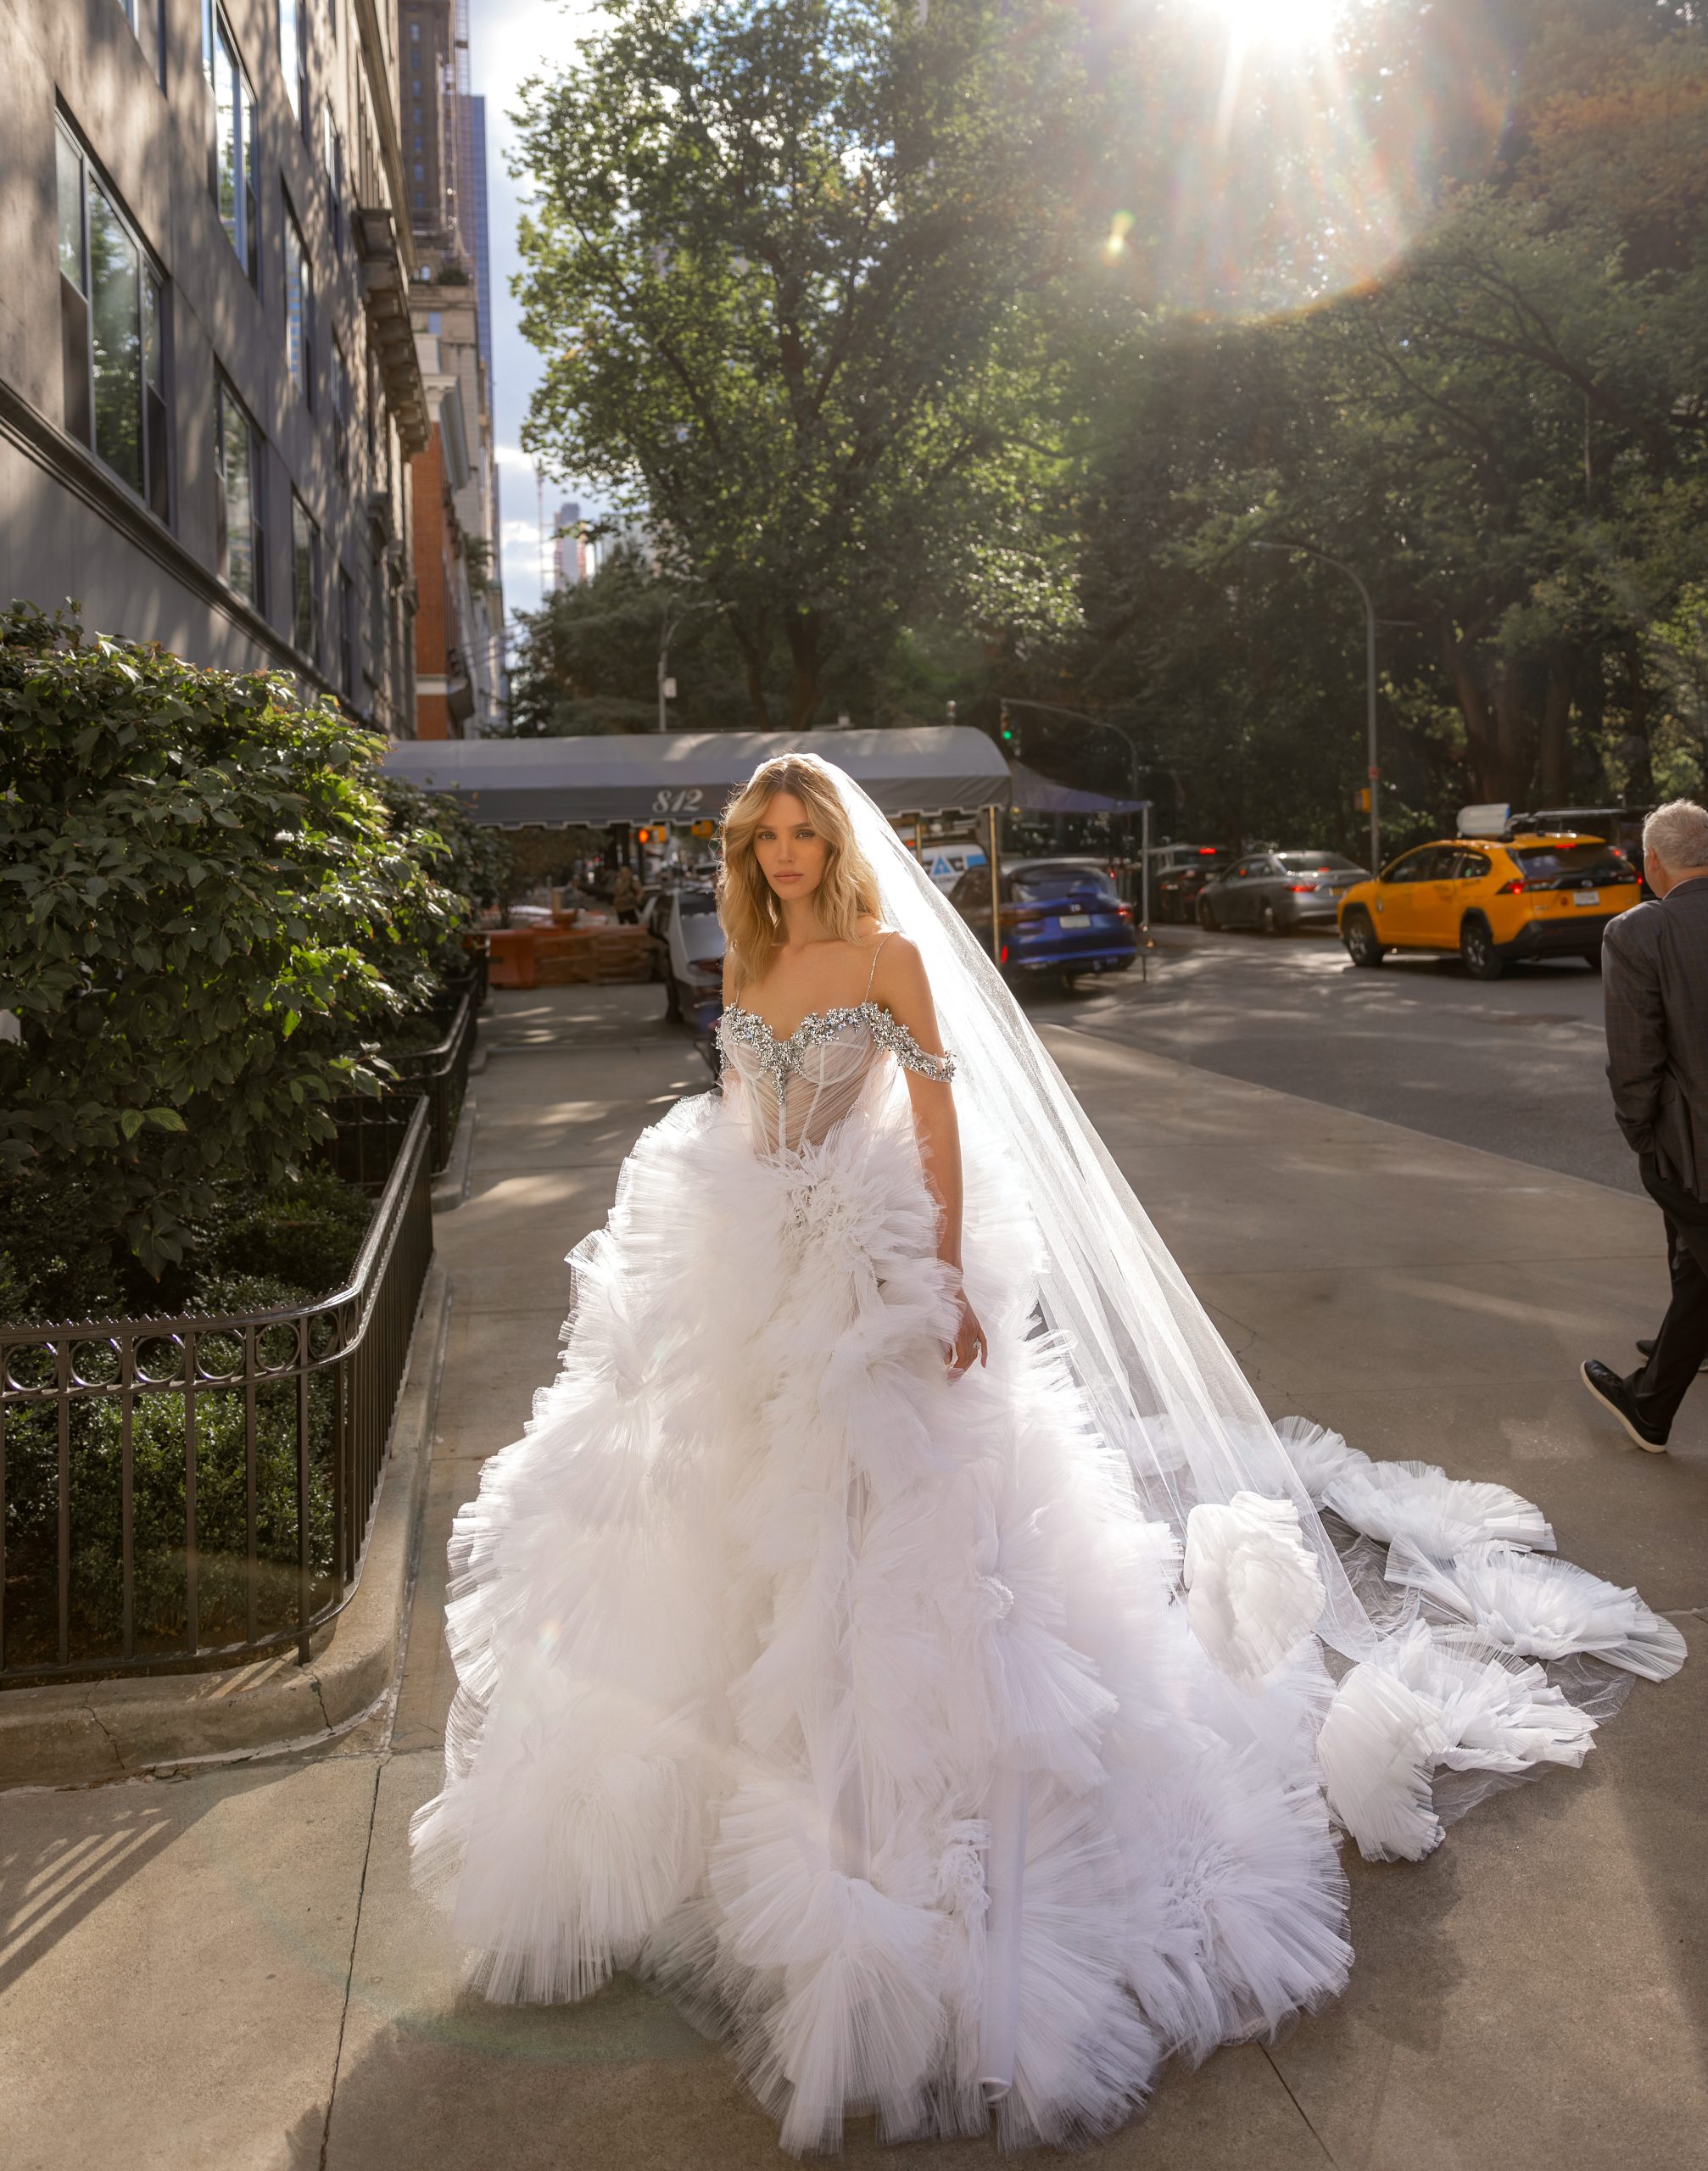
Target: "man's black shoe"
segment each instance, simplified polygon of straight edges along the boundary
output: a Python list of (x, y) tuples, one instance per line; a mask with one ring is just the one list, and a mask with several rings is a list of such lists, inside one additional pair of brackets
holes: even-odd
[(1580, 1374), (1591, 1396), (1618, 1421), (1633, 1442), (1650, 1453), (1665, 1452), (1667, 1434), (1644, 1421), (1622, 1378), (1602, 1362), (1590, 1358), (1582, 1363)]
[[(1638, 1337), (1635, 1342), (1635, 1346), (1641, 1355), (1646, 1359), (1652, 1356), (1655, 1345), (1655, 1338)], [(1699, 1368), (1699, 1372), (1708, 1374), (1708, 1361), (1705, 1361)]]

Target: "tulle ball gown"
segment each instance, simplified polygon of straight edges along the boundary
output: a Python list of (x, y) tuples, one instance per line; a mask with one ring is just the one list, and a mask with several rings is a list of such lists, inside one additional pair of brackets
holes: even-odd
[[(723, 1090), (681, 1102), (634, 1148), (606, 1226), (578, 1247), (561, 1372), (455, 1521), (448, 1632), (458, 1676), (442, 1792), (415, 1819), (416, 1864), (494, 2000), (575, 2000), (633, 1969), (726, 2039), (790, 2151), (834, 2151), (847, 2117), (874, 2116), (884, 2140), (996, 2131), (1003, 2146), (1092, 2139), (1133, 2116), (1170, 2056), (1197, 2059), (1335, 1996), (1350, 1967), (1338, 1833), (1378, 1854), (1422, 1854), (1439, 1834), (1435, 1775), (1468, 1764), (1503, 1774), (1582, 1758), (1594, 1720), (1549, 1680), (1532, 1632), (1493, 1643), (1464, 1585), (1545, 1561), (1546, 1525), (1515, 1495), (1364, 1458), (1313, 1428), (1292, 1428), (1302, 1486), (1315, 1498), (1334, 1486), (1449, 1586), (1348, 1666), (1307, 1632), (1323, 1601), (1323, 1568), (1297, 1534), (1313, 1503), (1242, 1492), (1175, 1526), (1153, 1507), (1131, 1455), (1089, 1406), (1070, 1337), (1044, 1327), (1039, 1279), (1050, 1255), (1027, 1186), (975, 1106), (963, 1124), (966, 1292), (988, 1334), (989, 1365), (949, 1376), (956, 1300), (910, 1115), (906, 1070), (946, 1075), (957, 1060), (929, 1057), (890, 1013), (870, 1002), (812, 1016), (785, 1041), (738, 1004), (722, 1019)], [(1565, 1591), (1508, 1605), (1572, 1651), (1591, 1633), (1668, 1672), (1635, 1593), (1615, 1593), (1598, 1632)]]

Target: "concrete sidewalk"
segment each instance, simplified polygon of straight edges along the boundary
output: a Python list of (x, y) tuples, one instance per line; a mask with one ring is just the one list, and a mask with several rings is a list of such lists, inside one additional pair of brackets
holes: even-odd
[[(445, 1533), (484, 1456), (515, 1436), (555, 1364), (571, 1245), (605, 1216), (620, 1160), (639, 1130), (708, 1076), (686, 1041), (656, 1020), (657, 990), (568, 988), (496, 999), (468, 1198), (438, 1230), (455, 1292), (416, 1595), (396, 1713), (319, 1754), (75, 1792), (0, 1794), (0, 2126), (10, 2171), (731, 2171), (785, 2161), (720, 2053), (628, 1982), (578, 2008), (497, 2010), (462, 1995), (437, 1923), (408, 1891), (405, 1827), (436, 1785), (449, 1677), (440, 1636)], [(1058, 1030), (1052, 1047), (1274, 1413), (1304, 1410), (1378, 1455), (1414, 1454), (1517, 1485), (1550, 1513), (1564, 1555), (1642, 1591), (1699, 1643), (1708, 1601), (1708, 1389), (1666, 1458), (1640, 1455), (1596, 1415), (1573, 1376), (1585, 1353), (1621, 1361), (1665, 1300), (1658, 1217), (1641, 1201)], [(1664, 1688), (1640, 1683), (1584, 1769), (1498, 1797), (1456, 1828), (1427, 1864), (1352, 1870), (1357, 1964), (1348, 1996), (1273, 2047), (1220, 2052), (1198, 2074), (1165, 2073), (1149, 2117), (1091, 2154), (1097, 2164), (1187, 2171), (1708, 2171), (1705, 1738), (1708, 1673), (1699, 1660)], [(918, 2149), (900, 2160), (943, 2171), (997, 2162), (985, 2144)], [(885, 2153), (857, 2126), (846, 2153), (857, 2164)]]

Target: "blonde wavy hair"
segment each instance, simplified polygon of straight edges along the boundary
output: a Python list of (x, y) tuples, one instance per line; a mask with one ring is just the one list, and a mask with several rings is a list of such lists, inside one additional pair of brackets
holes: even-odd
[(753, 843), (773, 798), (784, 792), (798, 798), (829, 850), (823, 875), (813, 895), (818, 924), (828, 938), (853, 942), (862, 915), (879, 916), (879, 887), (874, 870), (852, 834), (832, 769), (818, 756), (790, 752), (764, 761), (727, 805), (722, 819), (723, 857), (717, 891), (718, 913), (740, 984), (762, 978), (773, 950), (782, 938), (782, 907), (758, 864)]

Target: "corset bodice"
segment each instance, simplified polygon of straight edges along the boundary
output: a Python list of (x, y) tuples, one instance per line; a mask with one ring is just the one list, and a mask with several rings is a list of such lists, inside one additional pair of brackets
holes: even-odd
[(907, 1028), (881, 1004), (870, 1001), (809, 1014), (788, 1037), (779, 1037), (759, 1016), (732, 1003), (720, 1019), (718, 1032), (726, 1063), (740, 1081), (741, 1100), (755, 1147), (763, 1152), (796, 1151), (816, 1143), (854, 1108), (887, 1055), (928, 1078), (946, 1080), (954, 1075), (953, 1057), (929, 1055)]

